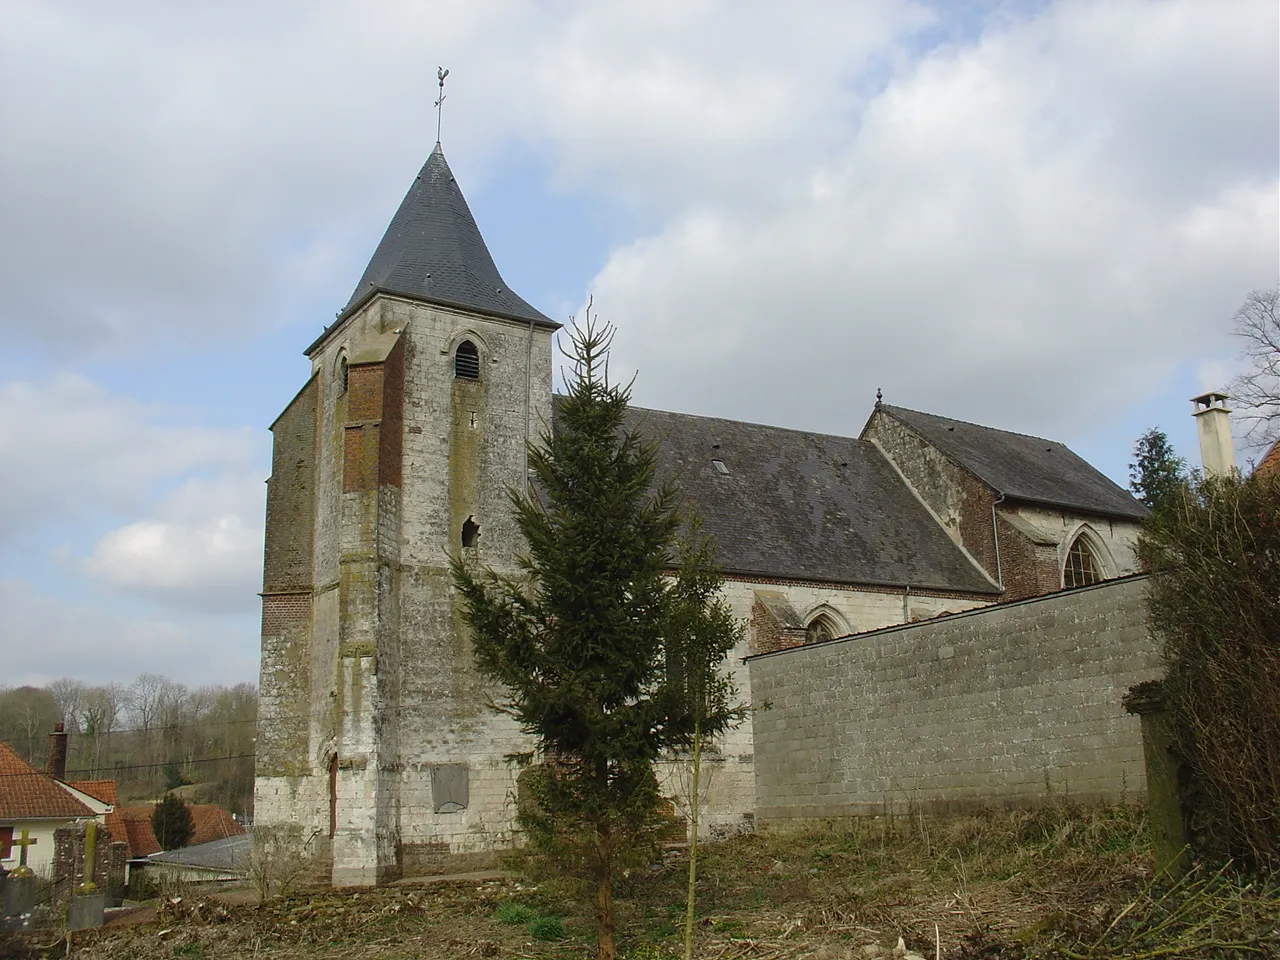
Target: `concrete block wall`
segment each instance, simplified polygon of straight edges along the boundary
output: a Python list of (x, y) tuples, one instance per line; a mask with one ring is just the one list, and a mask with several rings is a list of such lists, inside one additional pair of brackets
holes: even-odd
[(769, 706), (754, 715), (757, 822), (878, 813), (887, 807), (958, 808), (1000, 802), (1030, 802), (1054, 795), (1098, 800), (1143, 795), (1145, 785), (1139, 722), (1124, 712), (1120, 699), (1130, 685), (1159, 675), (1159, 654), (1145, 627), (1144, 577), (1130, 578), (753, 658), (748, 661), (753, 701)]
[[(874, 588), (796, 581), (729, 578), (722, 589), (722, 597), (745, 629), (740, 645), (726, 658), (723, 668), (736, 686), (739, 701), (757, 709), (763, 701), (753, 685), (753, 674), (745, 659), (774, 643), (773, 625), (753, 614), (757, 608), (757, 592), (763, 590), (783, 596), (803, 624), (820, 613), (830, 617), (842, 632), (859, 632), (962, 610), (991, 602), (991, 597), (914, 593), (902, 589)], [(754, 725), (759, 714), (754, 712), (713, 746), (713, 754), (707, 765), (711, 780), (700, 815), (701, 827), (706, 835), (725, 835), (752, 828), (756, 818), (756, 753)], [(658, 775), (668, 797), (678, 795), (686, 763), (661, 764)]]

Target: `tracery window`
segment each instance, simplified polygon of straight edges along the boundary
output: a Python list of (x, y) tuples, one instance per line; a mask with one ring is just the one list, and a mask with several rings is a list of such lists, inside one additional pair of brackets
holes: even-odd
[(1063, 586), (1068, 588), (1089, 585), (1100, 581), (1099, 564), (1087, 540), (1082, 536), (1077, 536), (1070, 547), (1063, 573)]
[(455, 353), (455, 377), (460, 379), (475, 380), (480, 379), (480, 361), (477, 347), (469, 340), (464, 340), (457, 347)]
[(832, 619), (824, 614), (819, 614), (806, 627), (805, 643), (815, 643), (833, 639), (839, 634)]

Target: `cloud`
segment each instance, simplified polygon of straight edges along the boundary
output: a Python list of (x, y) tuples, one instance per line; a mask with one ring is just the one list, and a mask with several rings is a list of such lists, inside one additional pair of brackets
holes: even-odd
[(177, 412), (147, 405), (109, 392), (81, 375), (62, 372), (42, 382), (19, 380), (0, 384), (0, 460), (6, 467), (0, 474), (0, 543), (57, 521), (74, 521), (101, 512), (138, 513), (156, 493), (159, 485), (196, 470), (252, 469), (265, 439), (247, 428), (233, 429), (165, 424)]
[(73, 601), (47, 594), (35, 583), (17, 578), (0, 580), (0, 605), (5, 611), (5, 658), (5, 683), (43, 685), (60, 676), (79, 676), (93, 683), (130, 682), (142, 672), (158, 673), (193, 687), (211, 684), (232, 684), (258, 678), (257, 620), (251, 616), (158, 616), (123, 610), (109, 602)]
[(215, 613), (257, 610), (257, 591), (261, 586), (264, 488), (261, 478), (253, 473), (222, 475), (216, 479), (192, 478), (160, 503), (152, 517), (115, 528), (99, 540), (84, 563), (85, 571), (100, 582), (175, 609)]
[(761, 180), (741, 158), (789, 140), (801, 151), (831, 143), (858, 102), (859, 69), (933, 18), (919, 3), (819, 4), (792, 18), (765, 4), (657, 2), (640, 5), (534, 5), (512, 2), (407, 5), (396, 2), (179, 5), (136, 0), (105, 5), (14, 0), (6, 6), (6, 29), (0, 36), (0, 107), (8, 134), (0, 148), (0, 284), (7, 293), (0, 331), (71, 356), (171, 343), (187, 346), (237, 341), (306, 312), (342, 305), (411, 175), (430, 148), (434, 63), (453, 64), (446, 117), (450, 152), (473, 186), (519, 142), (538, 144), (551, 157), (562, 190), (600, 186), (648, 214), (676, 209), (693, 197), (741, 191)]
[(1224, 353), (1231, 315), (1244, 292), (1273, 276), (1278, 256), (1280, 194), (1276, 178), (1274, 10), (1192, 4), (1063, 4), (1038, 17), (992, 24), (978, 43), (936, 48), (897, 76), (867, 104), (842, 154), (830, 163), (769, 159), (784, 186), (806, 180), (772, 205), (744, 196), (692, 206), (651, 234), (616, 250), (592, 284), (597, 308), (621, 327), (616, 360), (640, 370), (636, 402), (849, 434), (860, 429), (879, 385), (891, 402), (1068, 439), (1171, 376), (1182, 357)]

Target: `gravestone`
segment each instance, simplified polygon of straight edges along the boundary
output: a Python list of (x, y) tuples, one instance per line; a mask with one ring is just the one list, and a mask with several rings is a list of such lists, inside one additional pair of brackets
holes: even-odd
[(19, 848), (19, 865), (0, 879), (0, 929), (8, 932), (23, 929), (37, 899), (38, 885), (37, 878), (27, 864), (28, 848), (38, 842), (36, 838), (31, 838), (27, 829), (23, 829), (18, 838), (12, 839), (11, 844)]
[(107, 843), (102, 842), (101, 826), (93, 820), (86, 823), (59, 828), (55, 834), (55, 872), (58, 896), (68, 898), (67, 917), (67, 929), (73, 931), (102, 925), (108, 896), (111, 854)]
[(30, 873), (26, 876), (17, 876), (10, 873), (0, 877), (0, 931), (11, 932), (23, 929), (37, 899), (37, 878)]
[(107, 895), (101, 892), (91, 894), (75, 894), (68, 904), (67, 927), (68, 931), (74, 931), (102, 926), (104, 922)]

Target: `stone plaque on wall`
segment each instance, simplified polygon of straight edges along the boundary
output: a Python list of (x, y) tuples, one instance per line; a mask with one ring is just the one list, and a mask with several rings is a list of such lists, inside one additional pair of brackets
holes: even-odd
[(431, 777), (432, 803), (435, 813), (448, 813), (459, 812), (467, 807), (469, 798), (469, 767), (465, 764), (438, 764), (431, 767)]

